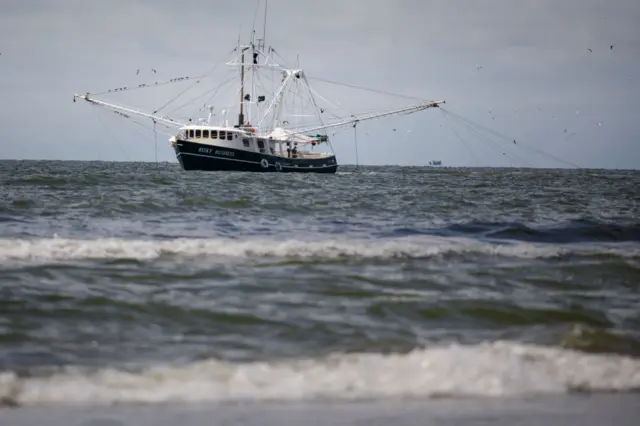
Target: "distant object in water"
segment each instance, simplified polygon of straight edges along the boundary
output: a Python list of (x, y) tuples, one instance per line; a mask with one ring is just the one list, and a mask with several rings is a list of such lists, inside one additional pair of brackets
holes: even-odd
[[(328, 101), (311, 88), (305, 70), (283, 65), (283, 60), (273, 47), (266, 45), (264, 37), (256, 39), (254, 30), (249, 41), (234, 48), (226, 65), (238, 68), (233, 107), (237, 107), (237, 119), (228, 120), (228, 99), (220, 100), (222, 108), (217, 118), (210, 98), (199, 111), (208, 110), (208, 117), (185, 116), (181, 118), (168, 116), (182, 107), (170, 113), (159, 112), (180, 96), (184, 91), (155, 111), (145, 112), (97, 99), (101, 94), (125, 91), (126, 87), (99, 93), (74, 94), (74, 99), (82, 99), (94, 105), (109, 109), (127, 119), (143, 118), (152, 122), (155, 141), (156, 125), (173, 128), (169, 141), (183, 170), (324, 173), (336, 173), (338, 163), (326, 129), (353, 127), (357, 159), (357, 146), (356, 125), (362, 122), (393, 115), (404, 115), (438, 107), (445, 101), (420, 100), (415, 104), (395, 109), (341, 117), (332, 112), (323, 114), (329, 107), (341, 103)], [(194, 80), (194, 86), (204, 80), (207, 75), (195, 77), (184, 76), (153, 84), (139, 84), (135, 89), (163, 86), (170, 83)], [(231, 79), (219, 82), (212, 88), (206, 85), (198, 99), (214, 90), (214, 94)], [(390, 93), (314, 78), (320, 81), (382, 93)], [(270, 94), (265, 83), (271, 77), (280, 81), (272, 81), (275, 90)], [(298, 117), (309, 117), (315, 121), (306, 121)], [(306, 112), (298, 111), (303, 107), (309, 108)], [(326, 152), (318, 151), (326, 146)], [(321, 107), (320, 102), (328, 104)]]

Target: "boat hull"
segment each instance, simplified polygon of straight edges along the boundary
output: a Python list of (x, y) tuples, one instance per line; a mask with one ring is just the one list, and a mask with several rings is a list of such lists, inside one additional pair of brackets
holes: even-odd
[(192, 171), (196, 170), (203, 171), (229, 171), (303, 173), (336, 173), (338, 167), (335, 155), (321, 158), (285, 158), (278, 156), (226, 147), (187, 141), (177, 140), (173, 145), (178, 160), (184, 170)]

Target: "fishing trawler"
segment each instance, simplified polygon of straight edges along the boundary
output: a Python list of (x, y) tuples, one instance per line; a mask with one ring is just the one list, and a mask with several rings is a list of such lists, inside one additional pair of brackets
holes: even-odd
[[(273, 47), (265, 45), (265, 35), (257, 39), (255, 29), (246, 44), (237, 44), (225, 65), (238, 68), (236, 76), (239, 80), (231, 105), (222, 103), (221, 115), (217, 117), (215, 105), (206, 103), (200, 110), (208, 111), (208, 117), (178, 119), (158, 111), (146, 112), (99, 99), (104, 95), (181, 83), (187, 81), (201, 82), (205, 76), (172, 78), (170, 80), (113, 89), (94, 94), (88, 93), (74, 95), (74, 102), (79, 99), (113, 111), (124, 118), (150, 119), (155, 133), (157, 124), (174, 130), (169, 141), (183, 170), (322, 173), (336, 173), (338, 164), (327, 130), (349, 126), (355, 127), (359, 122), (400, 114), (406, 115), (438, 106), (445, 101), (424, 101), (400, 108), (357, 116), (350, 114), (346, 117), (329, 112), (330, 103), (312, 88), (306, 73), (299, 67), (290, 67), (275, 61), (282, 58)], [(264, 81), (270, 75), (274, 78), (274, 91), (268, 95)], [(238, 108), (237, 119), (228, 122), (229, 108)], [(293, 106), (296, 113), (286, 115), (287, 106)], [(223, 81), (215, 88), (216, 92), (228, 81)], [(265, 31), (266, 35), (266, 9), (265, 5)], [(326, 119), (329, 114), (334, 119)]]

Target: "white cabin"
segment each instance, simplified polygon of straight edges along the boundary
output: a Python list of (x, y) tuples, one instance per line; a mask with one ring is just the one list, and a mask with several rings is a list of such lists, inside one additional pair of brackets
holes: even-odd
[(334, 155), (329, 153), (316, 153), (309, 151), (314, 149), (315, 144), (311, 144), (315, 138), (303, 135), (289, 135), (281, 129), (277, 129), (268, 136), (257, 136), (254, 128), (246, 126), (242, 127), (227, 127), (204, 125), (188, 125), (181, 128), (176, 138), (172, 138), (172, 142), (178, 139), (219, 147), (224, 147), (265, 154), (287, 157), (287, 147), (297, 147), (297, 154), (292, 158), (320, 158)]

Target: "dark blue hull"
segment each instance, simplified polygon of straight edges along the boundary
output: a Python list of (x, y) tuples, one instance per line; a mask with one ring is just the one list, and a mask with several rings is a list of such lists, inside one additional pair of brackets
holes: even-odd
[(219, 171), (279, 172), (310, 173), (336, 173), (338, 165), (334, 155), (322, 158), (285, 158), (278, 156), (224, 147), (220, 147), (194, 142), (178, 140), (174, 146), (178, 160), (184, 170)]

